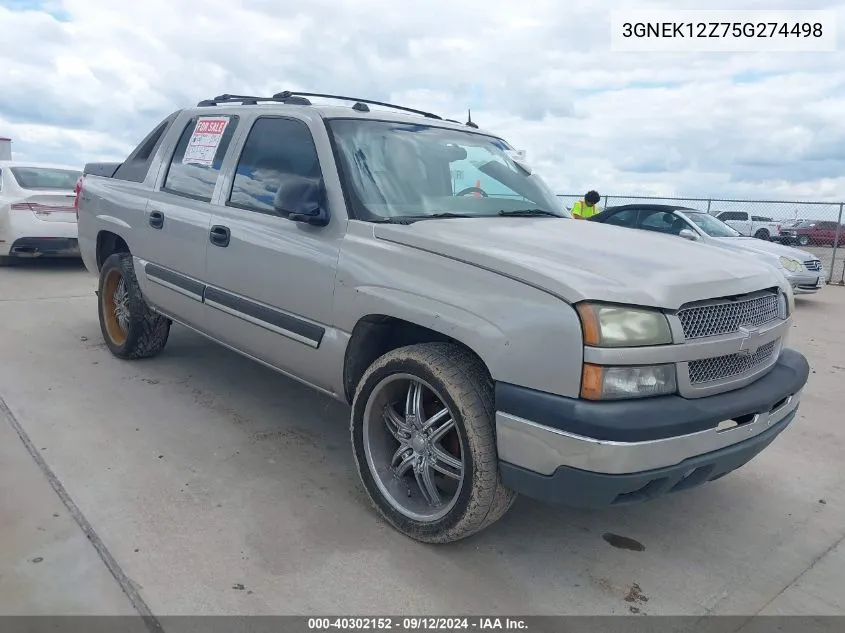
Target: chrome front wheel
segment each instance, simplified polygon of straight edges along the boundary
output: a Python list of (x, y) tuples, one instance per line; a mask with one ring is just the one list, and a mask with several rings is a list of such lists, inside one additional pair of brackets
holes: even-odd
[(395, 374), (382, 379), (372, 391), (364, 413), (363, 443), (368, 466), (381, 492), (394, 508), (409, 519), (424, 522), (441, 519), (455, 504), (464, 480), (465, 467), (463, 453), (454, 415), (444, 403), (444, 399), (429, 383), (409, 374)]
[(430, 343), (410, 346), (391, 351), (374, 362), (358, 384), (352, 408), (351, 433), (356, 465), (366, 492), (384, 518), (395, 528), (409, 537), (427, 543), (444, 543), (462, 539), (492, 524), (507, 512), (515, 498), (514, 493), (503, 486), (499, 479), (495, 438), (492, 382), (483, 363), (473, 354), (460, 347), (443, 343)]

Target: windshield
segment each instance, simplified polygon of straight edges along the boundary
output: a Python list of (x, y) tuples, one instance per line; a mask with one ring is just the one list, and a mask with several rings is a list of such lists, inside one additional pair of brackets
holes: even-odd
[(36, 190), (40, 189), (45, 190), (60, 189), (73, 190), (82, 172), (62, 169), (34, 167), (11, 167), (10, 170), (20, 187), (24, 189)]
[(335, 119), (328, 124), (336, 146), (343, 179), (356, 218), (364, 220), (394, 220), (446, 216), (490, 217), (509, 212), (533, 213), (569, 217), (558, 199), (538, 176), (529, 174), (517, 165), (507, 153), (511, 148), (502, 140), (486, 135), (425, 125), (368, 120)]
[(720, 220), (709, 214), (702, 212), (691, 212), (685, 211), (684, 214), (700, 229), (709, 236), (714, 237), (739, 237), (741, 234)]

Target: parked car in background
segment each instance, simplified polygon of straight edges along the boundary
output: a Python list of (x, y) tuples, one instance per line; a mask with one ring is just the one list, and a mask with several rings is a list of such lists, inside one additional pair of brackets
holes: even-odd
[(774, 241), (785, 244), (793, 243), (790, 237), (790, 231), (802, 223), (807, 221), (801, 217), (800, 219), (788, 219), (781, 222), (780, 230), (778, 235), (772, 237), (772, 241)]
[(764, 240), (769, 240), (779, 235), (782, 224), (768, 217), (753, 215), (743, 211), (723, 211), (715, 214), (715, 217), (734, 229), (743, 236), (752, 237)]
[[(87, 164), (79, 198), (79, 233), (83, 262), (99, 278), (97, 308), (102, 334), (110, 352), (121, 359), (149, 358), (163, 351), (174, 321), (350, 405), (351, 448), (364, 489), (387, 522), (406, 535), (432, 544), (459, 540), (492, 524), (507, 512), (518, 493), (561, 505), (603, 507), (645, 500), (715, 480), (754, 458), (794, 419), (810, 369), (803, 355), (787, 347), (795, 303), (787, 281), (771, 267), (739, 255), (688, 242), (570, 219), (549, 187), (501, 137), (429, 113), (377, 110), (355, 98), (334, 106), (312, 105), (313, 94), (283, 92), (268, 98), (221, 96), (175, 112), (155, 127), (122, 164)], [(471, 183), (485, 174), (494, 181), (466, 194), (449, 175), (457, 170)]]
[(797, 225), (781, 228), (781, 242), (789, 244), (797, 244), (803, 246), (813, 245), (818, 246), (841, 246), (845, 244), (845, 225), (840, 225), (838, 239), (837, 235), (837, 221), (803, 221)]
[(784, 245), (743, 236), (725, 223), (703, 211), (670, 205), (648, 204), (632, 204), (609, 208), (590, 219), (592, 221), (673, 235), (732, 251), (745, 252), (774, 266), (784, 275), (792, 287), (795, 294), (810, 294), (816, 292), (826, 284), (827, 274), (820, 260), (812, 254)]
[(83, 171), (71, 167), (9, 161), (0, 161), (0, 265), (8, 265), (17, 258), (36, 257), (79, 257), (77, 234), (77, 220), (74, 204), (75, 195), (74, 188)]

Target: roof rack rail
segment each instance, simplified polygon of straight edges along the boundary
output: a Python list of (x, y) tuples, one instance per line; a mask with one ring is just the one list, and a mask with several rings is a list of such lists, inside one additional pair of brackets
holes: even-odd
[(309, 100), (299, 97), (293, 97), (285, 99), (281, 99), (273, 97), (262, 97), (246, 95), (239, 95), (223, 94), (212, 98), (198, 102), (197, 107), (208, 107), (226, 103), (239, 103), (243, 105), (256, 105), (261, 102), (270, 103), (274, 102), (283, 103), (287, 103), (293, 105), (312, 105)]
[(284, 91), (274, 94), (273, 99), (286, 100), (292, 97), (312, 97), (333, 99), (356, 102), (353, 108), (359, 111), (364, 111), (361, 106), (368, 104), (381, 106), (407, 112), (421, 115), (427, 118), (442, 120), (442, 117), (432, 113), (385, 102), (347, 96), (330, 94), (302, 92)]
[[(444, 119), (440, 116), (432, 113), (385, 102), (333, 94), (287, 91), (283, 91), (268, 97), (261, 97), (257, 96), (224, 94), (199, 102), (196, 107), (208, 107), (226, 103), (239, 103), (243, 105), (256, 105), (260, 103), (283, 103), (293, 105), (313, 105), (307, 97), (314, 97), (354, 102), (352, 109), (361, 112), (370, 112), (368, 104), (385, 107), (420, 115), (427, 118), (458, 123), (455, 119)], [(478, 127), (471, 119), (471, 114), (468, 110), (468, 120), (464, 125), (477, 129)]]

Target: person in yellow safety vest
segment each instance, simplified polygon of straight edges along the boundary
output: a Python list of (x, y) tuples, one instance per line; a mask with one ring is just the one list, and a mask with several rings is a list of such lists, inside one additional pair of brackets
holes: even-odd
[(600, 209), (598, 203), (600, 200), (600, 196), (598, 192), (591, 190), (585, 195), (584, 199), (576, 202), (571, 210), (574, 219), (587, 219), (599, 213)]

